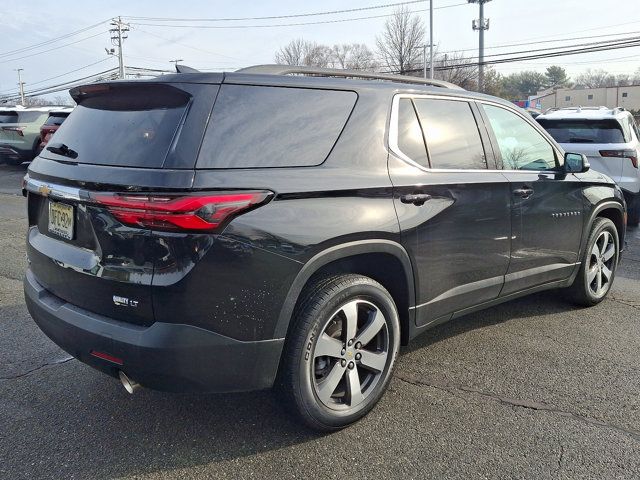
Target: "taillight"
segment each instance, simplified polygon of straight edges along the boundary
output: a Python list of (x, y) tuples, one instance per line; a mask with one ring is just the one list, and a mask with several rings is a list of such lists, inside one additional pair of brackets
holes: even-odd
[(2, 127), (2, 130), (5, 131), (12, 131), (16, 133), (20, 136), (24, 136), (24, 135), (23, 131), (25, 127)]
[(632, 164), (635, 168), (638, 168), (638, 155), (636, 150), (602, 150), (598, 153), (603, 157), (627, 158), (631, 160)]
[(222, 223), (234, 216), (265, 203), (273, 194), (268, 191), (228, 192), (211, 194), (174, 196), (176, 195), (152, 194), (146, 195), (111, 193), (91, 193), (90, 197), (95, 202), (105, 206), (122, 223), (131, 226), (153, 229), (167, 230), (212, 231), (219, 227)]

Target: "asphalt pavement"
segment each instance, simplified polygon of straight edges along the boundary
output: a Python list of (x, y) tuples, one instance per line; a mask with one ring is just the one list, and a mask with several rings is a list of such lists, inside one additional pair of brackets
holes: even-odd
[(141, 390), (131, 397), (118, 382), (72, 359), (43, 335), (29, 317), (22, 295), (21, 278), (25, 267), (24, 238), (26, 226), (25, 200), (19, 194), (23, 168), (0, 166), (0, 437), (0, 479), (70, 478), (352, 478), (528, 478), (577, 479), (640, 478), (640, 229), (629, 230), (629, 244), (608, 299), (591, 309), (577, 309), (564, 301), (562, 292), (545, 292), (467, 316), (426, 333), (402, 351), (391, 386), (379, 406), (360, 422), (338, 433), (322, 435), (306, 430), (295, 423), (270, 392), (226, 395), (180, 395)]

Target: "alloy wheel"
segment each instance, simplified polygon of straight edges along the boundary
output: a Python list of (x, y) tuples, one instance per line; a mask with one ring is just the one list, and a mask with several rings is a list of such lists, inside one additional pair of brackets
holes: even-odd
[(313, 387), (317, 397), (326, 407), (336, 410), (347, 410), (358, 406), (366, 400), (381, 379), (387, 363), (390, 345), (389, 331), (386, 320), (381, 310), (371, 302), (357, 298), (346, 303), (335, 312), (321, 330), (314, 347), (313, 362), (311, 362)]
[(587, 272), (587, 280), (588, 286), (592, 294), (597, 297), (602, 297), (609, 289), (615, 267), (616, 255), (616, 244), (613, 235), (608, 231), (604, 230), (598, 236), (591, 250)]

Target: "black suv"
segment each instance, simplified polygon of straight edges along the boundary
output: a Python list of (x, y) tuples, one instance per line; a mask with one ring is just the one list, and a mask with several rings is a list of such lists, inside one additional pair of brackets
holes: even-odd
[(265, 66), (227, 74), (182, 73), (146, 81), (125, 81), (83, 86), (70, 91), (78, 106), (30, 168), (24, 182), (28, 197), (28, 269), (24, 283), (27, 307), (42, 330), (73, 357), (121, 380), (130, 392), (138, 385), (168, 391), (239, 392), (276, 386), (291, 407), (312, 427), (325, 430), (341, 428), (366, 414), (381, 397), (390, 380), (399, 347), (427, 329), (467, 313), (543, 289), (566, 288), (567, 296), (584, 306), (599, 303), (611, 288), (625, 235), (625, 205), (620, 189), (606, 176), (589, 170), (584, 156), (564, 153), (530, 116), (504, 100), (468, 92), (444, 82), (353, 72)]

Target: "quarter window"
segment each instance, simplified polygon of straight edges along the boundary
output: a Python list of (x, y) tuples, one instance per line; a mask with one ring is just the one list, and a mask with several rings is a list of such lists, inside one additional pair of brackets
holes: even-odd
[(556, 168), (557, 162), (555, 153), (551, 145), (544, 136), (525, 120), (509, 110), (491, 105), (482, 105), (485, 111), (496, 138), (501, 159), (499, 163), (503, 169), (512, 170), (547, 170)]
[(407, 98), (401, 98), (398, 105), (398, 147), (402, 153), (415, 162), (425, 167), (429, 166), (427, 155), (421, 128), (412, 103), (411, 99)]
[(415, 98), (414, 102), (423, 131), (432, 168), (445, 169), (486, 169), (487, 167), (483, 146), (474, 115), (468, 102), (449, 100)]

